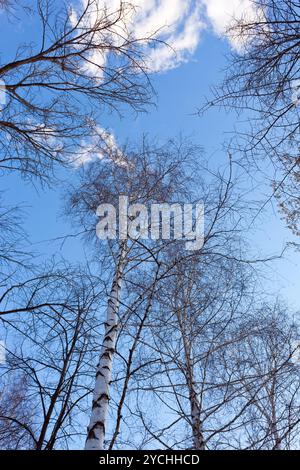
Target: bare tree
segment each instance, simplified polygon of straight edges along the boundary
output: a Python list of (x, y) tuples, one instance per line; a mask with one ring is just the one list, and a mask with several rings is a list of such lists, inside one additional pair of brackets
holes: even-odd
[(0, 167), (2, 171), (18, 171), (27, 177), (36, 177), (46, 181), (56, 163), (67, 164), (82, 158), (91, 142), (102, 142), (103, 135), (98, 126), (100, 112), (107, 106), (120, 109), (121, 104), (127, 104), (137, 110), (143, 109), (145, 103), (149, 102), (151, 89), (143, 63), (142, 46), (149, 39), (131, 37), (126, 28), (127, 18), (133, 8), (128, 4), (120, 1), (120, 7), (113, 11), (109, 11), (101, 6), (98, 0), (87, 0), (82, 11), (76, 12), (63, 5), (53, 4), (46, 0), (39, 0), (36, 4), (32, 1), (32, 11), (24, 13), (33, 15), (39, 22), (39, 37), (25, 46), (20, 46), (11, 60), (0, 65), (0, 79), (5, 85), (4, 92), (7, 101), (1, 108), (0, 130), (1, 134), (0, 159)]
[(1, 271), (0, 278), (0, 283), (2, 283), (5, 277), (11, 273), (11, 270), (17, 266), (21, 268), (22, 266), (29, 265), (31, 256), (28, 252), (27, 243), (27, 236), (23, 226), (24, 216), (20, 207), (12, 207), (7, 205), (2, 194), (0, 192), (0, 267)]
[(214, 89), (214, 99), (208, 102), (206, 107), (218, 105), (234, 109), (241, 113), (246, 110), (249, 112), (249, 126), (240, 132), (237, 144), (242, 153), (252, 159), (247, 159), (264, 173), (272, 185), (273, 194), (278, 200), (289, 227), (298, 235), (299, 231), (299, 102), (300, 75), (299, 71), (300, 57), (299, 50), (300, 28), (300, 15), (298, 3), (288, 0), (252, 0), (253, 5), (258, 13), (256, 19), (249, 20), (246, 14), (229, 29), (228, 34), (233, 36), (242, 44), (241, 51), (232, 54), (226, 78), (222, 86)]
[[(120, 195), (129, 195), (131, 203), (138, 203), (171, 202), (181, 194), (181, 198), (188, 194), (188, 183), (192, 178), (188, 176), (188, 161), (195, 155), (196, 147), (182, 143), (170, 142), (164, 146), (151, 146), (144, 140), (140, 148), (109, 149), (104, 160), (92, 163), (89, 167), (82, 172), (82, 180), (79, 187), (73, 191), (70, 201), (71, 212), (79, 221), (85, 232), (95, 237), (96, 215), (97, 208), (101, 203), (112, 204), (117, 207)], [(93, 401), (93, 406), (86, 447), (88, 449), (103, 449), (110, 391), (111, 374), (120, 315), (119, 316), (120, 299), (122, 288), (127, 272), (136, 274), (138, 267), (145, 263), (156, 266), (157, 261), (154, 255), (160, 252), (163, 246), (159, 242), (151, 244), (151, 240), (145, 243), (141, 240), (132, 238), (126, 234), (125, 239), (111, 241), (111, 250), (115, 260), (113, 278), (108, 294), (108, 306), (106, 320), (106, 329), (96, 375), (96, 384)]]
[(34, 436), (31, 428), (35, 418), (33, 410), (34, 408), (33, 401), (29, 397), (26, 376), (11, 373), (6, 377), (1, 375), (0, 410), (0, 446), (2, 450), (29, 449), (33, 447), (34, 441)]
[[(139, 364), (131, 377), (130, 397), (126, 400), (128, 409), (123, 427), (122, 443), (133, 449), (156, 445), (168, 449), (240, 449), (273, 450), (298, 448), (299, 418), (299, 343), (298, 327), (284, 306), (264, 304), (256, 309), (255, 304), (256, 295), (252, 291), (251, 274), (241, 272), (233, 278), (231, 269), (226, 272), (211, 270), (211, 280), (200, 270), (195, 277), (195, 266), (187, 266), (184, 278), (181, 264), (181, 272), (167, 281), (158, 293), (162, 307), (146, 323), (146, 330), (153, 332), (152, 336), (144, 333), (141, 342), (149, 351), (141, 350)], [(135, 437), (128, 437), (134, 428)]]
[[(141, 363), (145, 364), (133, 378), (132, 395), (137, 394), (129, 405), (133, 419), (132, 426), (136, 424), (137, 417), (141, 424), (140, 435), (144, 432), (147, 445), (159, 444), (167, 449), (190, 448), (201, 450), (215, 448), (219, 439), (233, 428), (238, 421), (244, 405), (238, 406), (230, 412), (230, 407), (238, 396), (236, 389), (230, 390), (230, 377), (223, 378), (224, 363), (220, 361), (221, 351), (230, 350), (230, 346), (241, 341), (249, 334), (249, 330), (241, 331), (237, 327), (242, 317), (247, 314), (255, 283), (255, 273), (247, 267), (248, 263), (243, 254), (240, 226), (235, 221), (235, 211), (241, 215), (242, 205), (238, 208), (241, 201), (235, 199), (231, 172), (228, 180), (224, 174), (215, 175), (212, 185), (201, 187), (201, 200), (205, 200), (206, 214), (206, 233), (203, 247), (192, 255), (178, 256), (179, 247), (175, 245), (165, 252), (164, 262), (170, 266), (168, 274), (164, 276), (157, 292), (154, 312), (146, 325), (150, 332), (143, 339), (144, 351)], [(150, 412), (153, 408), (165, 418), (158, 421)]]
[(285, 450), (298, 448), (300, 392), (298, 351), (299, 343), (299, 325), (295, 322), (286, 306), (282, 303), (278, 302), (273, 305), (266, 303), (249, 315), (249, 319), (252, 324), (251, 333), (245, 340), (235, 345), (227, 352), (227, 366), (233, 370), (233, 379), (238, 382), (240, 393), (240, 403), (250, 400), (250, 404), (246, 409), (241, 422), (241, 428), (238, 432), (238, 436), (232, 438), (232, 445), (236, 444), (239, 448), (246, 449)]
[[(205, 164), (197, 159), (198, 169), (191, 164), (197, 155), (194, 148), (184, 148), (166, 147), (159, 150), (144, 144), (143, 152), (133, 153), (126, 149), (118, 153), (118, 165), (112, 163), (117, 161), (117, 155), (108, 155), (106, 161), (97, 162), (83, 171), (81, 187), (74, 191), (71, 200), (73, 210), (87, 234), (95, 230), (96, 221), (95, 212), (100, 201), (118, 204), (118, 194), (129, 194), (132, 202), (151, 202), (163, 193), (162, 201), (183, 200), (204, 201), (206, 208), (206, 232), (203, 247), (195, 252), (187, 252), (180, 241), (157, 241), (127, 240), (128, 255), (118, 296), (114, 293), (115, 304), (114, 317), (117, 322), (116, 334), (113, 335), (114, 347), (105, 358), (110, 382), (105, 381), (105, 394), (100, 401), (101, 418), (105, 404), (105, 427), (100, 423), (101, 445), (105, 444), (111, 449), (119, 446), (139, 448), (158, 442), (168, 449), (185, 446), (200, 448), (214, 446), (218, 437), (232, 429), (242, 413), (244, 404), (229, 415), (229, 406), (238, 395), (237, 389), (229, 391), (229, 379), (224, 380), (220, 363), (219, 370), (210, 367), (218, 351), (243, 339), (246, 332), (234, 331), (238, 317), (247, 312), (247, 299), (250, 303), (253, 280), (246, 267), (259, 263), (244, 256), (240, 239), (242, 230), (241, 215), (246, 209), (240, 194), (236, 194), (231, 162), (228, 172), (213, 173), (205, 168), (212, 180), (209, 184), (204, 182)], [(161, 430), (149, 415), (153, 408), (160, 410), (166, 422), (170, 412), (174, 415), (174, 400), (179, 404), (178, 416)], [(185, 288), (189, 292), (189, 283), (193, 286), (192, 293), (195, 297), (187, 297), (181, 309), (174, 306), (176, 291), (180, 299)], [(107, 278), (109, 302), (111, 293), (110, 286), (117, 287), (114, 281), (120, 260), (116, 256), (116, 269)], [(117, 254), (124, 241), (111, 243), (111, 251)], [(191, 427), (186, 438), (182, 436), (182, 422)], [(202, 429), (204, 420), (210, 427), (208, 431)], [(139, 436), (144, 435), (143, 443), (136, 438), (137, 430)], [(169, 190), (165, 193), (163, 184), (165, 180)], [(178, 439), (174, 437), (177, 423)], [(183, 169), (190, 171), (187, 178)], [(202, 393), (206, 401), (203, 408)], [(99, 381), (103, 384), (103, 372)], [(185, 382), (179, 379), (182, 373)]]
[[(10, 298), (11, 305), (17, 300), (26, 306), (26, 296), (38, 300), (32, 310), (24, 308), (22, 315), (17, 307), (2, 317), (2, 331), (6, 341), (6, 364), (2, 364), (2, 374), (21, 374), (26, 382), (26, 395), (28, 399), (28, 406), (32, 402), (31, 420), (24, 423), (24, 430), (31, 435), (31, 449), (47, 450), (79, 447), (82, 436), (82, 422), (85, 418), (87, 399), (92, 388), (93, 374), (90, 365), (91, 358), (95, 356), (97, 341), (97, 332), (99, 325), (95, 311), (99, 309), (101, 288), (95, 285), (99, 282), (81, 268), (80, 273), (70, 267), (47, 276), (43, 283), (26, 286), (23, 291), (18, 290), (18, 299)], [(10, 417), (8, 408), (6, 412), (6, 420)], [(42, 302), (43, 297), (48, 300)]]

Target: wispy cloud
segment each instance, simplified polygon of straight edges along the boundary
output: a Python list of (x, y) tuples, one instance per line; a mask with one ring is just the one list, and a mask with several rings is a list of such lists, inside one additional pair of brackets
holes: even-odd
[[(261, 18), (262, 14), (251, 0), (130, 0), (135, 8), (131, 9), (126, 17), (126, 25), (116, 26), (116, 38), (109, 36), (111, 41), (120, 41), (120, 28), (126, 30), (136, 39), (146, 38), (151, 36), (159, 40), (156, 47), (145, 46), (145, 55), (149, 71), (154, 72), (166, 71), (177, 67), (191, 59), (199, 44), (204, 30), (211, 29), (217, 36), (226, 38), (235, 49), (241, 50), (245, 42), (245, 38), (233, 36), (228, 33), (228, 29), (234, 21), (244, 18), (251, 20)], [(88, 142), (84, 141), (78, 154), (74, 160), (74, 165), (78, 167), (95, 160), (107, 157), (119, 165), (126, 164), (126, 159), (118, 146), (114, 134), (97, 126), (93, 138)], [(87, 21), (94, 22), (99, 18), (99, 12), (105, 10), (113, 15), (120, 7), (120, 0), (98, 0), (98, 10), (94, 4)], [(96, 51), (91, 58), (91, 68), (95, 63), (104, 67), (108, 57), (100, 51)], [(71, 14), (71, 21), (76, 22), (76, 12), (74, 9)], [(88, 0), (79, 0), (82, 8), (86, 7)], [(95, 66), (94, 74), (99, 74), (99, 69)]]
[(82, 141), (79, 149), (77, 155), (74, 156), (73, 161), (74, 166), (77, 167), (84, 165), (96, 160), (109, 159), (115, 164), (121, 166), (127, 165), (126, 158), (122, 151), (119, 147), (113, 133), (98, 126), (94, 130), (94, 136), (87, 141), (86, 140)]
[[(252, 20), (259, 18), (262, 14), (252, 0), (130, 0), (133, 7), (126, 16), (126, 29), (136, 39), (146, 38), (151, 36), (159, 41), (151, 46), (145, 46), (145, 55), (149, 72), (160, 72), (169, 70), (177, 67), (191, 59), (199, 44), (204, 30), (210, 26), (217, 36), (226, 37), (234, 48), (240, 50), (243, 46), (246, 38), (230, 36), (228, 30), (234, 20), (245, 18)], [(98, 0), (98, 10), (93, 6), (90, 12), (90, 21), (94, 22), (99, 12), (105, 8), (111, 15), (119, 9), (121, 0)], [(100, 65), (105, 65), (107, 57), (100, 51), (94, 53), (91, 62)], [(86, 7), (87, 0), (79, 0), (82, 7)], [(72, 16), (75, 22), (75, 12), (73, 11)], [(115, 41), (119, 40), (118, 34), (116, 34)]]
[[(200, 40), (201, 33), (205, 26), (201, 18), (203, 9), (202, 1), (196, 0), (132, 0), (130, 3), (134, 8), (129, 9), (126, 15), (126, 31), (136, 39), (145, 39), (150, 37), (159, 41), (146, 45), (144, 49), (147, 67), (150, 72), (155, 72), (168, 70), (176, 67), (190, 58), (196, 50)], [(89, 20), (93, 24), (99, 17), (99, 12), (105, 8), (107, 12), (113, 15), (120, 8), (121, 0), (98, 0), (98, 9), (93, 5), (91, 6)], [(106, 59), (100, 51), (94, 53), (90, 61), (104, 66)], [(120, 21), (116, 26), (116, 33), (115, 38), (109, 38), (118, 42), (120, 38), (118, 34), (123, 27)], [(73, 9), (71, 15), (71, 22), (76, 23), (76, 10)], [(82, 9), (86, 7), (88, 0), (80, 0)]]
[(208, 23), (210, 23), (215, 33), (219, 36), (223, 36), (227, 38), (231, 44), (232, 47), (237, 50), (242, 50), (243, 47), (248, 38), (230, 34), (228, 30), (234, 23), (235, 21), (244, 20), (251, 22), (263, 18), (263, 11), (251, 0), (202, 0), (206, 10), (205, 13)]
[(203, 7), (200, 1), (186, 0), (134, 0), (137, 4), (136, 15), (132, 22), (133, 31), (136, 37), (142, 37), (157, 31), (155, 37), (165, 43), (146, 51), (146, 57), (148, 54), (148, 65), (151, 71), (155, 72), (168, 70), (176, 67), (190, 59), (195, 52), (200, 41), (201, 34), (205, 27), (203, 20)]

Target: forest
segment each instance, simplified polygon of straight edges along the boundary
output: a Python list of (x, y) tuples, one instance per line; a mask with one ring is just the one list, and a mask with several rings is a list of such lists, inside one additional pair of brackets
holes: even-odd
[(0, 450), (173, 451), (300, 451), (300, 300), (299, 295), (300, 167), (300, 0), (0, 0)]

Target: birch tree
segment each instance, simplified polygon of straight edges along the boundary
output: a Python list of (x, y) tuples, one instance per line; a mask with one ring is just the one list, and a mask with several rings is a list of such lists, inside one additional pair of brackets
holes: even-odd
[(95, 386), (93, 396), (92, 409), (85, 449), (88, 450), (96, 450), (104, 448), (105, 429), (107, 420), (108, 409), (110, 397), (110, 386), (112, 378), (113, 357), (115, 352), (116, 340), (118, 325), (118, 316), (125, 264), (126, 260), (126, 243), (121, 244), (114, 278), (108, 300), (107, 313), (104, 336), (102, 343), (99, 361), (96, 368), (96, 375)]
[[(204, 437), (203, 422), (211, 423), (219, 418), (236, 396), (236, 390), (230, 395), (227, 391), (229, 384), (220, 373), (222, 368), (214, 369), (212, 363), (216, 356), (216, 352), (243, 338), (243, 333), (232, 334), (234, 326), (241, 315), (247, 312), (247, 295), (249, 303), (254, 282), (249, 266), (257, 262), (242, 255), (241, 226), (234, 223), (234, 217), (240, 217), (241, 211), (245, 210), (241, 197), (235, 194), (234, 178), (230, 169), (229, 174), (215, 173), (210, 184), (204, 182), (205, 164), (198, 161), (199, 168), (193, 174), (198, 185), (189, 184), (191, 198), (204, 201), (207, 215), (206, 234), (203, 247), (195, 252), (186, 251), (180, 242), (165, 243), (159, 258), (161, 269), (150, 313), (146, 318), (139, 341), (136, 365), (125, 371), (126, 403), (126, 418), (122, 419), (117, 414), (117, 431), (122, 430), (117, 442), (122, 448), (142, 448), (159, 444), (166, 448), (193, 448), (202, 449), (212, 443), (224, 425), (224, 434), (238, 418), (239, 410), (226, 422), (220, 423)], [(128, 344), (123, 335), (123, 348), (119, 349), (121, 355)], [(113, 397), (119, 412), (119, 394)], [(125, 407), (123, 388), (121, 409)], [(165, 418), (157, 421), (157, 412)], [(114, 433), (110, 448), (116, 443)], [(138, 441), (137, 436), (144, 436), (143, 441)], [(120, 371), (115, 380), (123, 376)], [(185, 423), (191, 430), (186, 432)], [(139, 319), (144, 318), (142, 311)], [(161, 422), (166, 426), (160, 428)], [(211, 174), (206, 166), (206, 172)]]
[(299, 380), (299, 332), (298, 313), (293, 317), (290, 311), (282, 301), (278, 301), (274, 304), (266, 302), (249, 314), (249, 319), (252, 324), (251, 334), (243, 341), (235, 345), (227, 352), (227, 365), (233, 369), (234, 379), (239, 383), (240, 397), (239, 402), (251, 401), (242, 418), (242, 424), (237, 436), (232, 438), (232, 445), (235, 441), (239, 448), (257, 450), (284, 450), (298, 448), (299, 444), (299, 401), (300, 397)]
[[(128, 194), (131, 203), (171, 202), (178, 196), (184, 197), (188, 184), (187, 169), (184, 165), (196, 151), (195, 146), (188, 145), (183, 143), (170, 142), (164, 146), (150, 146), (144, 138), (141, 148), (108, 149), (102, 161), (96, 161), (83, 170), (81, 183), (78, 189), (74, 189), (70, 199), (71, 213), (76, 216), (87, 235), (95, 233), (96, 219), (95, 214), (100, 203), (113, 203), (117, 208), (120, 195)], [(129, 233), (128, 240), (121, 240), (111, 241), (110, 248), (116, 260), (108, 296), (104, 338), (101, 347), (100, 359), (97, 366), (96, 383), (93, 400), (91, 417), (86, 445), (86, 449), (103, 449), (105, 436), (108, 405), (110, 398), (110, 386), (117, 331), (119, 327), (119, 316), (120, 298), (126, 272), (132, 272), (144, 263), (156, 265), (154, 254), (160, 252), (162, 245), (158, 242), (151, 245), (151, 241), (145, 242), (138, 238), (133, 240)]]
[[(137, 411), (151, 441), (159, 443), (168, 449), (189, 448), (201, 450), (214, 448), (219, 437), (224, 433), (229, 432), (238, 420), (242, 407), (238, 406), (234, 407), (237, 391), (230, 384), (230, 376), (225, 379), (222, 372), (225, 366), (222, 360), (222, 352), (229, 350), (232, 344), (242, 341), (249, 333), (236, 328), (244, 314), (247, 315), (255, 282), (255, 275), (243, 263), (243, 257), (235, 233), (226, 230), (222, 209), (216, 218), (211, 214), (213, 227), (207, 224), (206, 229), (211, 233), (203, 247), (193, 258), (189, 257), (176, 263), (172, 272), (160, 287), (158, 295), (158, 308), (154, 320), (152, 316), (152, 335), (147, 344), (153, 356), (158, 358), (157, 363), (145, 369), (143, 376), (138, 381), (136, 387), (138, 398), (148, 393), (150, 403), (155, 402), (156, 406), (165, 417), (163, 429), (159, 423), (153, 420), (143, 405), (143, 397)], [(218, 222), (222, 221), (223, 228), (218, 231)], [(233, 412), (228, 411), (231, 403), (233, 407)], [(227, 202), (226, 211), (229, 218)]]

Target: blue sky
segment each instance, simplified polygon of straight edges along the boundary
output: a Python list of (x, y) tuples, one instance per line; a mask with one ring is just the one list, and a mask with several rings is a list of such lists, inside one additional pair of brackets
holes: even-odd
[[(169, 65), (152, 75), (153, 84), (157, 94), (157, 106), (149, 109), (149, 113), (136, 116), (129, 110), (123, 110), (123, 118), (113, 114), (104, 114), (99, 125), (113, 133), (118, 143), (122, 144), (127, 139), (138, 140), (144, 132), (152, 138), (165, 139), (181, 135), (190, 137), (202, 146), (207, 155), (215, 162), (221, 165), (226, 163), (227, 156), (223, 149), (224, 142), (239, 124), (235, 115), (215, 109), (202, 117), (195, 116), (196, 109), (201, 105), (211, 86), (221, 82), (226, 61), (225, 57), (230, 51), (232, 45), (222, 33), (222, 10), (222, 1), (211, 0), (210, 24), (204, 27), (198, 16), (199, 36), (196, 46), (186, 40), (183, 44), (179, 60), (171, 66), (169, 58), (164, 62)], [(54, 238), (71, 233), (71, 226), (60, 216), (62, 205), (62, 195), (58, 187), (43, 190), (21, 181), (18, 175), (1, 177), (0, 189), (5, 191), (5, 199), (10, 204), (24, 206), (26, 211), (25, 228), (29, 234), (33, 249), (47, 257), (53, 254), (60, 247), (59, 243), (48, 242)], [(282, 222), (276, 208), (269, 205), (264, 216), (264, 220), (250, 237), (254, 257), (258, 254), (267, 256), (280, 253), (285, 242), (294, 239)], [(298, 290), (299, 267), (300, 255), (291, 251), (286, 255), (286, 259), (274, 262), (268, 273), (268, 278), (265, 283), (272, 295), (279, 293), (285, 297), (292, 307), (300, 309)], [(5, 52), (1, 49), (2, 56), (13, 54), (20, 39), (29, 41), (28, 29), (33, 39), (35, 35), (35, 24), (33, 18), (25, 22), (7, 22), (1, 14), (0, 18), (2, 32), (7, 42)], [(73, 262), (83, 257), (79, 242), (69, 241), (61, 248), (61, 254)], [(177, 29), (173, 31), (171, 37), (178, 40), (190, 16), (194, 4), (208, 2), (187, 2), (180, 0), (187, 5), (185, 23), (180, 23)], [(263, 198), (271, 189), (267, 186), (262, 186), (249, 194), (249, 198)], [(61, 171), (60, 176), (64, 183), (72, 182), (76, 172), (76, 169), (67, 172)], [(234, 7), (242, 2), (234, 1), (228, 3)], [(208, 12), (203, 21), (209, 17)], [(160, 63), (155, 57), (155, 63)]]

